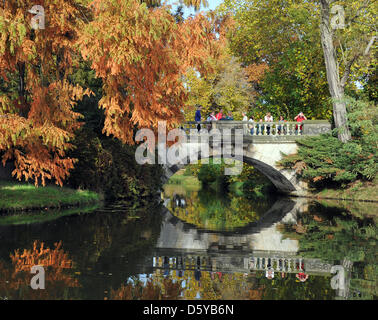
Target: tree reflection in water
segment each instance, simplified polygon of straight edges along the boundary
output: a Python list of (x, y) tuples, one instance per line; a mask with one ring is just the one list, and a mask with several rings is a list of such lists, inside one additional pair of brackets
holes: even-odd
[(181, 299), (190, 300), (198, 299), (209, 300), (266, 300), (295, 299), (308, 300), (333, 299), (335, 296), (335, 291), (330, 288), (330, 277), (317, 276), (313, 275), (304, 283), (298, 282), (294, 274), (288, 274), (285, 278), (279, 277), (270, 280), (266, 278), (263, 272), (245, 273), (236, 272), (232, 273), (224, 273), (218, 272), (202, 271), (200, 280), (196, 280), (195, 270), (186, 270), (180, 277), (177, 271), (171, 271), (168, 277), (162, 270), (157, 270), (144, 281), (134, 278), (126, 285), (122, 285), (118, 290), (112, 290), (110, 299), (123, 300), (144, 300), (148, 299), (157, 300)]
[[(71, 288), (79, 287), (79, 283), (73, 274), (73, 262), (62, 248), (62, 242), (55, 243), (55, 248), (51, 249), (45, 246), (44, 242), (34, 241), (32, 245), (31, 249), (19, 249), (15, 250), (14, 254), (10, 254), (10, 264), (0, 260), (0, 273), (2, 276), (0, 283), (0, 296), (3, 299), (25, 299), (29, 300), (50, 299), (63, 299), (67, 298), (68, 290)], [(45, 271), (45, 289), (33, 290), (30, 285), (33, 274), (30, 273), (32, 267), (38, 265), (43, 266)]]
[(199, 191), (194, 191), (184, 194), (176, 193), (165, 193), (164, 196), (169, 198), (168, 208), (175, 216), (184, 221), (200, 228), (205, 228), (211, 230), (231, 230), (245, 226), (250, 223), (258, 221), (263, 214), (269, 209), (272, 203), (267, 201), (256, 201), (247, 199), (242, 196), (223, 194), (215, 194), (212, 190), (202, 189)]

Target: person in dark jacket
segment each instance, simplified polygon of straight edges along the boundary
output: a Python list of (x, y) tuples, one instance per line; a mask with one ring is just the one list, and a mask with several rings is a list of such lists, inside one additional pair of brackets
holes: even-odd
[(196, 121), (198, 123), (197, 128), (198, 132), (200, 131), (201, 127), (200, 123), (201, 121), (201, 111), (202, 107), (200, 104), (197, 108), (195, 115), (195, 123)]

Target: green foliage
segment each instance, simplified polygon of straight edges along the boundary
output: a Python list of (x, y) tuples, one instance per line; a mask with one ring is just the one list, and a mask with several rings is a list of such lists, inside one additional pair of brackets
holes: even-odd
[(352, 216), (347, 209), (340, 207), (327, 207), (314, 203), (310, 208), (309, 213), (301, 214), (298, 218), (297, 224), (306, 225), (306, 232), (299, 236), (300, 253), (305, 257), (315, 258), (336, 263), (341, 263), (344, 259), (353, 262), (353, 268), (351, 272), (350, 290), (351, 294), (350, 298), (354, 299), (359, 297), (365, 299), (371, 299), (377, 296), (377, 260), (376, 249), (378, 237), (377, 227), (372, 219), (360, 219)]
[(377, 160), (378, 160), (377, 146), (378, 136), (378, 114), (377, 109), (373, 102), (367, 102), (359, 101), (349, 98), (347, 102), (349, 110), (349, 124), (353, 138), (352, 140), (346, 143), (340, 142), (336, 137), (329, 134), (313, 137), (306, 138), (298, 141), (299, 149), (297, 154), (287, 156), (281, 161), (281, 165), (288, 168), (295, 168), (299, 176), (312, 183), (315, 187), (320, 188), (330, 184), (336, 186), (344, 187), (349, 183), (353, 182), (359, 179), (367, 181), (371, 181), (376, 177), (378, 170)]
[(319, 10), (316, 4), (310, 1), (286, 0), (288, 1), (274, 0), (262, 2), (251, 0), (225, 0), (218, 10), (220, 14), (226, 14), (231, 12), (236, 23), (236, 28), (229, 36), (230, 46), (233, 54), (240, 58), (244, 64), (250, 66), (257, 63), (267, 63), (269, 67), (263, 79), (257, 87), (260, 94), (254, 116), (260, 116), (269, 110), (276, 118), (281, 114), (287, 119), (292, 119), (302, 110), (309, 119), (326, 119), (332, 116), (331, 104), (327, 100), (329, 94), (324, 62), (319, 33)]
[(282, 114), (286, 120), (293, 120), (296, 115), (300, 112), (304, 113), (308, 119), (330, 119), (332, 116), (332, 106), (328, 99), (329, 91), (325, 73), (324, 62), (321, 53), (320, 45), (313, 46), (312, 41), (305, 41), (301, 42), (296, 42), (282, 54), (276, 62), (272, 64), (269, 71), (261, 83), (262, 93), (259, 99), (264, 112), (270, 111), (276, 119)]
[(271, 280), (264, 277), (264, 275), (260, 273), (257, 279), (257, 285), (264, 287), (262, 298), (264, 300), (334, 300), (335, 292), (330, 285), (330, 277), (326, 277), (313, 275), (310, 275), (308, 280), (303, 283), (299, 283), (294, 274), (287, 274), (285, 278), (281, 278), (280, 274), (275, 275), (275, 278)]
[(202, 164), (198, 172), (198, 178), (203, 184), (204, 185), (208, 185), (216, 181), (218, 177), (222, 176), (224, 173), (224, 165), (223, 160), (221, 164), (214, 164), (212, 159), (210, 159), (208, 164)]
[(257, 170), (251, 165), (244, 163), (243, 165), (243, 169), (240, 175), (232, 176), (229, 178), (231, 183), (238, 183), (238, 182), (242, 184), (242, 188), (243, 194), (247, 199), (264, 198), (266, 197), (266, 194), (271, 193), (274, 188), (273, 184), (261, 173)]
[(175, 205), (174, 196), (180, 193), (177, 188), (173, 191), (164, 192), (165, 197), (169, 196), (174, 201), (170, 201), (168, 207), (175, 216), (186, 222), (197, 226), (197, 227), (215, 230), (231, 230), (248, 225), (249, 223), (258, 221), (263, 214), (270, 209), (271, 203), (267, 201), (256, 201), (247, 199), (243, 196), (238, 196), (234, 194), (225, 192), (217, 193), (211, 188), (203, 186), (201, 190), (185, 192), (186, 206), (183, 208)]
[(224, 109), (225, 112), (232, 112), (236, 114), (240, 117), (242, 112), (249, 109), (253, 98), (253, 89), (251, 85), (247, 80), (247, 76), (245, 70), (242, 68), (238, 59), (232, 57), (226, 64), (224, 70), (220, 75), (220, 79), (214, 88), (214, 92), (215, 102)]
[(240, 63), (239, 59), (227, 54), (224, 57), (214, 62), (214, 73), (205, 77), (201, 75), (192, 68), (187, 74), (185, 81), (188, 88), (188, 99), (186, 103), (185, 114), (187, 120), (193, 120), (195, 111), (194, 105), (203, 105), (202, 116), (204, 121), (212, 111), (217, 113), (222, 108), (225, 116), (228, 112), (232, 112), (235, 120), (242, 120), (242, 112), (249, 110), (254, 98), (255, 93), (254, 89), (248, 80), (247, 73)]
[[(330, 119), (332, 115), (332, 107), (328, 100), (329, 93), (320, 34), (320, 1), (276, 0), (263, 1), (257, 0), (225, 0), (216, 10), (221, 15), (231, 14), (235, 22), (235, 28), (229, 35), (230, 47), (233, 55), (240, 57), (243, 63), (248, 66), (264, 62), (270, 65), (263, 80), (259, 85), (260, 96), (257, 111), (263, 113), (270, 110), (275, 118), (282, 113), (287, 119), (291, 119), (300, 111), (304, 111), (308, 119)], [(376, 98), (376, 56), (374, 44), (370, 50), (370, 57), (364, 53), (369, 42), (376, 33), (377, 8), (376, 1), (340, 0), (333, 2), (332, 6), (341, 5), (345, 10), (345, 28), (334, 30), (335, 55), (339, 66), (340, 79), (348, 70), (348, 63), (352, 63), (349, 76), (350, 80), (346, 84), (346, 92), (350, 95), (358, 93), (356, 81), (365, 86), (365, 95), (372, 99)]]
[(72, 172), (68, 181), (69, 185), (78, 188), (84, 188), (103, 192), (108, 200), (120, 199), (134, 201), (138, 203), (143, 199), (149, 199), (157, 194), (161, 186), (161, 166), (139, 165), (135, 162), (135, 147), (125, 145), (114, 139), (102, 137), (100, 139), (91, 129), (85, 128), (78, 132), (74, 141), (75, 149), (72, 153), (72, 156), (78, 159), (75, 168)]

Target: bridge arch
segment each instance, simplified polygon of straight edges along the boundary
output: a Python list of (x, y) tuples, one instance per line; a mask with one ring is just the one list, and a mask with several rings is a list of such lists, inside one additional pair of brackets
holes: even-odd
[[(253, 166), (261, 173), (269, 179), (273, 184), (276, 188), (279, 193), (288, 194), (299, 194), (303, 193), (303, 187), (297, 179), (294, 171), (282, 169), (273, 164), (268, 163), (262, 159), (257, 159), (251, 156), (247, 154), (243, 156), (242, 162)], [(183, 168), (190, 163), (190, 156), (186, 156), (180, 164), (166, 165), (164, 167), (165, 173), (163, 179), (164, 183), (168, 181), (170, 177)], [(198, 160), (204, 159), (217, 158), (226, 158), (236, 160), (232, 156), (216, 155), (211, 155), (207, 157), (202, 157), (200, 152), (198, 152)]]

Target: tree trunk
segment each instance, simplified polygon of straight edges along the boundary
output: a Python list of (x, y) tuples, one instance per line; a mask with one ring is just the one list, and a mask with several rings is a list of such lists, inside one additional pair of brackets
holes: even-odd
[(321, 33), (321, 40), (323, 49), (330, 94), (333, 99), (333, 114), (336, 128), (341, 129), (338, 134), (339, 141), (346, 142), (352, 138), (347, 124), (347, 114), (345, 102), (341, 101), (344, 97), (344, 89), (340, 81), (339, 70), (337, 64), (336, 52), (333, 43), (333, 32), (330, 23), (330, 0), (321, 0), (321, 23), (320, 27)]
[(20, 110), (20, 115), (24, 117), (27, 117), (28, 109), (27, 111), (26, 102), (25, 82), (25, 63), (22, 63), (20, 62), (16, 65), (18, 66), (19, 76), (19, 81), (18, 86), (19, 84), (18, 90), (19, 100), (21, 105)]

